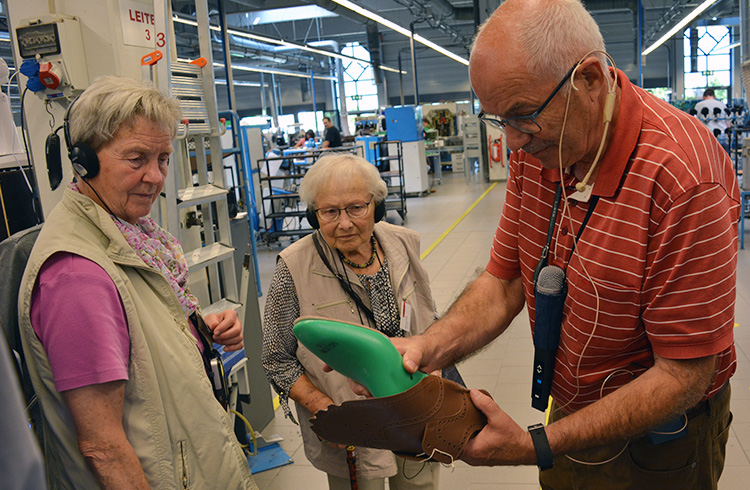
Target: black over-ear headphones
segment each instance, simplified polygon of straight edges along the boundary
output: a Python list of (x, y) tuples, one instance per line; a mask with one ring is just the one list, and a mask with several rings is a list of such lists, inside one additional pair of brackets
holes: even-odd
[[(382, 220), (386, 213), (386, 206), (385, 199), (375, 205), (374, 212), (374, 222), (376, 223)], [(320, 224), (315, 210), (309, 207), (306, 212), (306, 218), (309, 224), (316, 230), (320, 228)]]
[(65, 142), (68, 149), (68, 156), (72, 164), (74, 169), (82, 178), (87, 179), (93, 178), (98, 174), (100, 167), (98, 158), (94, 149), (87, 142), (77, 142), (74, 146), (71, 143), (69, 117), (72, 107), (78, 101), (78, 97), (71, 102), (65, 114), (63, 128)]

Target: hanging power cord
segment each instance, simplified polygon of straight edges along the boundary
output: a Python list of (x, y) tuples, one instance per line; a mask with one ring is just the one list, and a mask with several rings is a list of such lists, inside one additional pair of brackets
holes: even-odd
[[(11, 133), (10, 138), (12, 145), (10, 155), (14, 160), (20, 171), (32, 196), (34, 195), (32, 187), (24, 171), (23, 166), (16, 156), (16, 147), (17, 136), (15, 133), (15, 127), (12, 123), (7, 129)], [(0, 191), (0, 206), (2, 209), (7, 236), (11, 236), (7, 210), (6, 210), (4, 197), (1, 188)], [(10, 103), (10, 89), (12, 80), (20, 73), (17, 69), (9, 78), (6, 84), (6, 92), (9, 105)], [(34, 208), (35, 215), (37, 216), (36, 207), (32, 198), (32, 205)], [(23, 101), (21, 111), (23, 111)], [(27, 160), (28, 158), (28, 150), (27, 152)]]
[(9, 238), (11, 235), (10, 228), (8, 220), (8, 214), (6, 209), (5, 204), (4, 196), (2, 191), (2, 187), (0, 187), (0, 207), (2, 210), (5, 226), (6, 230), (6, 234)]
[[(403, 474), (405, 480), (411, 480), (415, 478), (420, 475), (425, 468), (427, 464), (427, 461), (423, 461), (420, 467), (416, 472), (416, 473), (410, 476), (406, 474), (406, 460), (402, 458), (402, 464), (400, 469), (401, 471), (402, 476)], [(451, 465), (445, 465), (448, 466), (453, 466)]]
[[(20, 108), (23, 143), (28, 164), (32, 171), (32, 175), (36, 175), (34, 164), (30, 154), (26, 133), (27, 131), (27, 126), (25, 118), (25, 110), (24, 108), (25, 98), (29, 88), (24, 88), (21, 97)], [(19, 167), (28, 187), (32, 197), (31, 201), (35, 216), (36, 224), (40, 224), (40, 211), (38, 205), (38, 201), (39, 197), (36, 188), (32, 186), (19, 163)]]
[(248, 455), (253, 456), (257, 455), (258, 449), (255, 433), (251, 425), (247, 419), (240, 413), (234, 409), (230, 409), (229, 412), (235, 415), (243, 421), (251, 437), (252, 441), (253, 451), (248, 451), (248, 444), (240, 444), (243, 449)]

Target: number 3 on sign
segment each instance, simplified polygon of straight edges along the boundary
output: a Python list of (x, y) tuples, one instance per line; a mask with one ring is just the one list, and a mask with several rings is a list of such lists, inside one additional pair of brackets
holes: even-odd
[[(162, 32), (158, 32), (156, 35), (156, 47), (160, 48), (164, 47), (166, 43), (165, 38), (165, 34)], [(145, 33), (145, 37), (147, 41), (152, 41), (152, 36), (151, 29), (146, 28), (148, 29), (144, 29)]]

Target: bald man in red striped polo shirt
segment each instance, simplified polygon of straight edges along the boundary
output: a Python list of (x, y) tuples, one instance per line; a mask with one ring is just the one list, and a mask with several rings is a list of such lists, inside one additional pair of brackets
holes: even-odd
[(579, 0), (507, 0), (481, 29), (471, 54), (470, 77), (483, 108), (482, 121), (505, 128), (512, 153), (506, 200), (485, 273), (475, 280), (445, 315), (422, 336), (397, 340), (407, 370), (433, 371), (465, 357), (501, 334), (525, 305), (533, 327), (544, 311), (536, 309), (533, 276), (545, 248), (557, 187), (562, 195), (550, 234), (547, 263), (564, 271), (567, 286), (551, 388), (551, 422), (545, 428), (523, 429), (492, 400), (473, 389), (473, 401), (488, 417), (488, 426), (466, 446), (462, 459), (473, 465), (539, 465), (543, 489), (702, 489), (715, 488), (722, 469), (730, 419), (728, 381), (736, 367), (733, 335), (739, 206), (739, 192), (729, 156), (700, 122), (633, 85), (622, 71), (609, 67), (598, 28)]

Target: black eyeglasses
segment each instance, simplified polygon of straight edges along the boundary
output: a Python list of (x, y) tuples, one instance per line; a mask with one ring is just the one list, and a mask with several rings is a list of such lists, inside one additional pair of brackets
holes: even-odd
[(318, 208), (314, 210), (322, 221), (331, 222), (338, 219), (342, 210), (346, 212), (350, 218), (363, 218), (367, 213), (369, 204), (372, 202), (372, 197), (371, 200), (367, 202), (354, 203), (344, 208), (326, 207), (328, 208)]
[(529, 115), (518, 116), (502, 119), (487, 114), (482, 110), (478, 117), (484, 124), (490, 124), (499, 129), (503, 129), (508, 125), (520, 132), (527, 134), (534, 134), (539, 133), (542, 129), (536, 119), (561, 89), (573, 73), (578, 64), (576, 64), (565, 76), (549, 96), (536, 111)]

